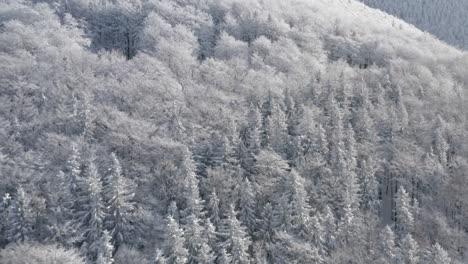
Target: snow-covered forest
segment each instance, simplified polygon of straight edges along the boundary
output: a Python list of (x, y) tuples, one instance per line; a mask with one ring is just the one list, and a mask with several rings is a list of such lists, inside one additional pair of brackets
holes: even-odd
[(354, 0), (0, 0), (0, 217), (0, 264), (52, 263), (69, 264), (223, 264), (227, 263), (328, 264), (459, 264), (468, 262), (468, 173), (467, 122), (468, 54), (448, 45), (406, 23)]
[(466, 50), (468, 50), (468, 20), (467, 15), (468, 5), (468, 1), (464, 0), (359, 0), (372, 7), (380, 9), (402, 19), (407, 22), (415, 25), (421, 29), (429, 32), (441, 39), (451, 44)]

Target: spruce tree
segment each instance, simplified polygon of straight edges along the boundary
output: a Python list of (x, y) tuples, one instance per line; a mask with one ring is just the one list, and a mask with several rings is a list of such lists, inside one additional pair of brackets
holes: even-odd
[(442, 248), (439, 244), (440, 243), (436, 243), (431, 247), (429, 256), (429, 263), (432, 264), (449, 264), (453, 261), (452, 260), (449, 256), (446, 250)]
[(89, 259), (94, 260), (96, 259), (101, 241), (101, 234), (104, 229), (104, 219), (105, 215), (104, 210), (104, 203), (102, 197), (102, 182), (94, 162), (91, 161), (86, 170), (86, 176), (83, 188), (85, 189), (84, 195), (80, 197), (79, 203), (80, 207), (77, 215), (79, 216), (81, 235), (84, 239), (82, 247), (82, 251), (85, 252)]
[(321, 215), (321, 217), (320, 222), (323, 229), (324, 234), (323, 235), (323, 247), (324, 251), (328, 254), (335, 250), (336, 246), (336, 235), (337, 227), (333, 213), (330, 207), (326, 206), (324, 211)]
[(398, 239), (402, 239), (406, 234), (410, 233), (414, 224), (414, 218), (412, 210), (412, 206), (410, 204), (410, 198), (404, 187), (400, 186), (395, 196), (395, 232)]
[(184, 215), (182, 216), (186, 217), (193, 214), (198, 218), (202, 218), (203, 212), (204, 202), (200, 196), (199, 185), (199, 181), (195, 172), (195, 168), (191, 154), (191, 153), (187, 148), (184, 154), (184, 158), (182, 166), (182, 171), (184, 178), (185, 176), (184, 183), (186, 207), (187, 208), (183, 211)]
[(295, 235), (302, 239), (307, 239), (310, 235), (310, 220), (311, 208), (309, 204), (308, 198), (308, 194), (304, 188), (304, 179), (293, 169), (290, 174), (291, 186), (291, 198), (292, 226)]
[(419, 251), (417, 242), (412, 238), (411, 234), (406, 234), (406, 236), (400, 241), (400, 245), (401, 259), (400, 258), (401, 263), (408, 264), (418, 264), (419, 262), (419, 256), (418, 251)]
[(158, 249), (156, 249), (155, 257), (154, 260), (154, 264), (167, 264), (167, 260), (163, 254), (162, 250)]
[(232, 259), (231, 255), (227, 252), (225, 248), (221, 248), (219, 255), (216, 261), (217, 264), (230, 264), (232, 263)]
[(213, 190), (209, 197), (207, 204), (208, 217), (214, 225), (218, 231), (222, 229), (223, 223), (220, 217), (219, 206), (220, 201), (217, 195), (215, 190)]
[(252, 186), (248, 178), (245, 178), (239, 191), (239, 209), (240, 207), (239, 215), (239, 219), (248, 230), (249, 234), (253, 234), (256, 230), (256, 222), (257, 220), (255, 212), (256, 205), (255, 202), (255, 196), (253, 191)]
[(126, 241), (128, 236), (133, 228), (130, 223), (132, 211), (134, 210), (134, 205), (133, 201), (134, 193), (134, 188), (128, 179), (124, 178), (122, 174), (122, 169), (119, 161), (114, 153), (111, 154), (112, 161), (112, 165), (110, 169), (110, 174), (104, 178), (104, 186), (103, 191), (107, 208), (108, 216), (105, 225), (111, 232), (111, 241), (115, 253), (121, 245)]
[(233, 205), (231, 203), (228, 213), (226, 221), (226, 234), (227, 240), (223, 244), (228, 250), (230, 254), (232, 259), (231, 263), (236, 264), (245, 264), (250, 263), (250, 260), (248, 250), (251, 243), (250, 239), (245, 229), (245, 228), (237, 218), (235, 210)]
[(108, 231), (104, 230), (102, 233), (100, 240), (97, 257), (96, 264), (112, 264), (114, 263), (113, 256), (113, 247), (111, 241), (111, 236), (110, 236)]
[(163, 247), (164, 249), (164, 256), (166, 256), (168, 264), (186, 264), (188, 260), (189, 254), (188, 250), (184, 246), (184, 234), (183, 230), (179, 227), (178, 223), (169, 215), (167, 217), (167, 222), (165, 239)]
[(9, 207), (9, 211), (7, 225), (7, 238), (10, 244), (10, 245), (14, 245), (32, 240), (32, 219), (33, 215), (30, 206), (30, 200), (29, 196), (25, 193), (22, 187), (17, 188), (16, 196), (11, 202)]
[(379, 242), (379, 251), (378, 256), (381, 261), (381, 262), (385, 263), (396, 264), (398, 259), (398, 252), (395, 243), (394, 233), (393, 232), (389, 226), (386, 226), (380, 235)]

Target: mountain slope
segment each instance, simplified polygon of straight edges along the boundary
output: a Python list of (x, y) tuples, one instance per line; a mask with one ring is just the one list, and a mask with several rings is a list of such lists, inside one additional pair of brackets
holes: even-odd
[(468, 225), (466, 120), (467, 114), (468, 54), (448, 45), (406, 23), (357, 1), (339, 0), (295, 1), (217, 0), (60, 0), (52, 1), (1, 1), (0, 6), (0, 195), (5, 198), (0, 208), (0, 246), (11, 248), (25, 242), (53, 243), (78, 250), (90, 263), (119, 263), (164, 260), (173, 263), (226, 263), (231, 258), (234, 263), (390, 263), (439, 260), (443, 263), (465, 261)]

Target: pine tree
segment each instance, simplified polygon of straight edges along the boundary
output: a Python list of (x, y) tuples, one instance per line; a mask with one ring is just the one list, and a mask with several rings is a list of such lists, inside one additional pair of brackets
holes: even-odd
[(304, 179), (294, 170), (292, 170), (290, 175), (291, 179), (291, 199), (292, 225), (295, 235), (302, 239), (307, 239), (310, 235), (310, 218), (311, 208), (308, 201), (308, 197), (307, 193), (304, 188)]
[(202, 236), (205, 242), (214, 250), (218, 249), (216, 248), (218, 244), (218, 232), (217, 232), (215, 227), (212, 223), (209, 218), (206, 218), (205, 221), (203, 232)]
[(359, 228), (360, 224), (358, 216), (356, 215), (356, 211), (348, 201), (345, 205), (343, 217), (341, 218), (338, 226), (337, 239), (341, 245), (346, 246), (350, 244), (351, 242), (355, 242), (359, 241), (359, 237), (361, 233), (359, 232)]
[(253, 234), (256, 230), (256, 220), (257, 220), (255, 212), (256, 205), (255, 202), (255, 196), (250, 181), (246, 178), (245, 178), (239, 190), (239, 209), (240, 207), (239, 215), (239, 219), (248, 230), (249, 234)]
[(330, 208), (331, 207), (326, 206), (324, 212), (321, 216), (320, 222), (323, 229), (324, 234), (323, 235), (323, 247), (326, 253), (329, 254), (336, 249), (336, 230), (337, 228), (334, 215)]
[(12, 200), (9, 207), (8, 221), (7, 238), (11, 245), (19, 244), (20, 243), (30, 241), (32, 238), (32, 214), (30, 206), (30, 199), (24, 191), (22, 187), (18, 187), (17, 190), (15, 199)]
[(260, 217), (257, 222), (258, 222), (258, 226), (259, 230), (256, 232), (255, 237), (256, 237), (265, 243), (271, 243), (273, 242), (277, 227), (277, 221), (275, 213), (271, 204), (267, 203), (263, 208)]
[(87, 255), (89, 259), (94, 260), (96, 259), (101, 241), (101, 233), (103, 232), (104, 228), (103, 224), (105, 215), (104, 212), (104, 204), (102, 198), (102, 182), (94, 162), (91, 161), (86, 171), (86, 178), (84, 189), (85, 187), (85, 194), (81, 197), (79, 202), (81, 206), (79, 211), (77, 213), (79, 217), (82, 237), (84, 238), (82, 249)]
[(360, 199), (360, 208), (364, 211), (370, 211), (375, 213), (378, 207), (379, 202), (378, 199), (378, 183), (375, 175), (376, 171), (375, 165), (373, 160), (370, 155), (367, 160), (363, 159), (360, 161), (360, 165), (358, 169), (358, 178)]
[(278, 230), (283, 231), (290, 231), (292, 228), (292, 210), (291, 205), (289, 201), (289, 196), (285, 195), (284, 195), (279, 198), (278, 206), (273, 210), (275, 210), (275, 214), (277, 217), (277, 224)]
[(186, 194), (185, 193), (186, 208), (183, 212), (185, 217), (190, 216), (188, 215), (194, 214), (198, 218), (202, 217), (203, 211), (204, 203), (200, 196), (199, 187), (199, 181), (197, 177), (195, 172), (195, 168), (191, 154), (189, 150), (185, 150), (184, 160), (182, 166), (182, 171), (185, 178), (184, 182), (185, 186), (185, 190)]
[(70, 190), (71, 194), (75, 194), (77, 193), (81, 183), (81, 163), (80, 154), (77, 149), (75, 145), (73, 144), (72, 148), (72, 152), (67, 161), (68, 179), (68, 183)]
[(310, 240), (314, 247), (318, 249), (320, 254), (322, 254), (326, 252), (325, 247), (325, 240), (324, 233), (325, 235), (324, 229), (320, 220), (321, 216), (320, 215), (316, 216), (317, 215), (310, 217), (310, 225), (311, 235)]
[(216, 261), (217, 264), (231, 264), (232, 262), (232, 258), (230, 254), (228, 253), (227, 252), (225, 248), (221, 248), (219, 255)]
[(167, 209), (167, 214), (171, 216), (178, 224), (180, 220), (180, 218), (179, 212), (176, 201), (171, 201)]
[(209, 197), (209, 199), (207, 205), (208, 216), (211, 221), (214, 225), (218, 231), (222, 229), (223, 223), (220, 217), (219, 208), (219, 203), (220, 201), (214, 189)]
[(154, 260), (154, 264), (167, 264), (167, 260), (164, 256), (162, 250), (158, 249), (156, 249), (155, 257)]
[(271, 123), (271, 131), (268, 132), (271, 146), (272, 149), (285, 158), (286, 158), (287, 142), (288, 144), (289, 138), (287, 131), (287, 122), (285, 114), (278, 103), (272, 104)]
[(419, 262), (418, 249), (418, 245), (416, 241), (414, 240), (410, 234), (407, 234), (402, 240), (400, 243), (401, 261), (402, 263), (407, 264), (418, 264)]
[[(5, 234), (8, 232), (9, 228), (8, 223), (9, 225), (9, 211), (10, 205), (12, 201), (11, 197), (9, 193), (5, 193), (0, 204), (0, 233)], [(3, 241), (7, 239), (6, 235), (5, 237), (0, 238), (0, 243), (3, 244)]]
[(246, 231), (245, 232), (245, 227), (241, 225), (240, 221), (237, 219), (235, 210), (233, 205), (231, 203), (228, 213), (226, 221), (226, 235), (227, 239), (224, 243), (224, 245), (229, 251), (231, 255), (233, 264), (245, 264), (250, 263), (250, 257), (249, 259), (248, 249), (251, 243), (250, 239)]
[(126, 241), (127, 237), (133, 228), (130, 222), (132, 212), (134, 209), (133, 199), (134, 195), (133, 186), (128, 179), (124, 178), (122, 174), (122, 169), (116, 156), (113, 152), (111, 155), (112, 161), (112, 165), (110, 169), (110, 173), (104, 180), (105, 185), (103, 189), (105, 200), (108, 210), (108, 216), (105, 224), (108, 229), (111, 230), (111, 241), (115, 253), (121, 245)]
[(104, 230), (102, 233), (98, 250), (96, 264), (113, 264), (114, 262), (113, 257), (112, 259), (113, 253), (113, 247), (111, 243), (111, 236), (110, 236), (108, 231)]
[(378, 257), (381, 259), (383, 263), (390, 263), (395, 264), (397, 263), (398, 255), (397, 249), (395, 245), (394, 233), (393, 232), (389, 226), (386, 226), (382, 232), (380, 236), (380, 241)]
[(47, 204), (49, 215), (48, 228), (53, 236), (54, 240), (59, 243), (68, 243), (68, 240), (73, 232), (73, 223), (71, 220), (73, 216), (73, 212), (74, 198), (70, 191), (67, 177), (62, 170), (54, 178), (48, 186)]
[(436, 123), (434, 131), (433, 147), (434, 153), (438, 158), (440, 163), (445, 166), (448, 162), (447, 157), (449, 146), (445, 138), (445, 129), (443, 120), (439, 116), (436, 121)]
[(254, 154), (258, 153), (259, 149), (261, 145), (261, 140), (260, 129), (262, 122), (261, 115), (259, 109), (253, 104), (251, 104), (249, 110), (248, 116), (247, 117), (248, 127), (248, 131), (249, 135), (248, 140), (249, 141), (245, 143), (248, 145), (250, 151)]
[(166, 256), (168, 264), (186, 264), (188, 260), (189, 252), (184, 246), (184, 232), (170, 215), (168, 215), (167, 218), (166, 234), (163, 249), (164, 247), (164, 255)]
[(430, 258), (429, 263), (432, 264), (450, 264), (452, 260), (448, 255), (448, 253), (437, 243), (436, 243), (431, 247), (430, 252)]
[(203, 235), (203, 228), (200, 226), (199, 219), (193, 214), (186, 218), (187, 222), (185, 226), (185, 243), (189, 254), (187, 263), (192, 264), (198, 263), (202, 260), (207, 261), (210, 257), (212, 250), (207, 241)]
[(411, 205), (410, 204), (410, 198), (403, 186), (400, 186), (396, 195), (395, 196), (395, 232), (398, 238), (401, 239), (407, 234), (411, 232), (414, 222), (414, 218)]
[(216, 258), (213, 252), (211, 247), (208, 244), (204, 243), (206, 244), (202, 244), (200, 249), (199, 250), (199, 255), (197, 259), (197, 263), (202, 264), (212, 264)]

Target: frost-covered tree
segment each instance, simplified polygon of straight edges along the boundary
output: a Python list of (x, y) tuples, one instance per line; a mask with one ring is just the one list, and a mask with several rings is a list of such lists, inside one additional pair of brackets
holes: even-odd
[(207, 204), (207, 209), (208, 213), (207, 216), (210, 220), (212, 224), (216, 227), (216, 231), (222, 229), (223, 223), (221, 219), (219, 209), (219, 205), (220, 201), (216, 193), (217, 192), (213, 190), (210, 196), (209, 197)]
[(294, 234), (303, 239), (308, 239), (311, 233), (310, 226), (311, 208), (309, 204), (308, 198), (308, 194), (304, 188), (304, 180), (297, 172), (293, 170), (290, 175), (291, 187), (291, 197), (292, 227), (294, 231)]
[(246, 177), (239, 189), (239, 219), (242, 223), (247, 229), (250, 235), (256, 233), (257, 220), (256, 211), (256, 201), (254, 191), (250, 182)]
[(131, 219), (131, 215), (134, 209), (134, 205), (133, 201), (134, 195), (134, 186), (129, 180), (122, 175), (122, 169), (119, 161), (114, 153), (111, 154), (112, 163), (109, 174), (104, 179), (103, 183), (104, 185), (103, 192), (107, 209), (107, 219), (105, 226), (110, 230), (111, 242), (115, 252), (127, 239), (127, 237), (133, 228), (132, 224), (130, 223)]
[(7, 224), (7, 238), (10, 244), (13, 245), (29, 241), (33, 239), (32, 234), (32, 220), (33, 214), (31, 208), (31, 198), (25, 192), (22, 187), (18, 187), (16, 191), (16, 196), (11, 202), (9, 206), (9, 210)]
[(186, 217), (192, 214), (199, 218), (204, 214), (203, 212), (204, 202), (200, 196), (199, 185), (199, 181), (195, 172), (195, 168), (191, 154), (189, 150), (184, 150), (184, 158), (181, 170), (182, 172), (182, 177), (184, 177), (184, 185), (186, 208), (183, 212), (185, 218)]
[(379, 243), (377, 256), (382, 263), (388, 263), (392, 264), (394, 263), (396, 264), (398, 259), (399, 254), (396, 247), (394, 234), (392, 230), (389, 226), (386, 226), (382, 231), (379, 238)]
[(231, 256), (231, 263), (241, 264), (245, 264), (250, 263), (250, 257), (248, 251), (251, 242), (250, 238), (247, 233), (246, 229), (237, 218), (235, 209), (231, 203), (227, 216), (226, 221), (226, 228), (224, 236), (226, 237), (226, 241), (223, 242), (221, 248), (226, 248)]
[(323, 247), (326, 253), (329, 254), (336, 248), (336, 235), (337, 227), (333, 213), (330, 208), (331, 207), (326, 206), (324, 211), (321, 215), (320, 223), (323, 229)]
[(184, 245), (184, 232), (179, 226), (177, 222), (169, 215), (166, 220), (167, 221), (165, 238), (163, 246), (164, 255), (167, 259), (167, 263), (172, 264), (183, 264), (187, 263), (189, 255), (188, 251)]
[(158, 249), (157, 249), (155, 254), (154, 263), (155, 264), (165, 264), (167, 263), (167, 259), (164, 256), (162, 250)]
[(410, 198), (404, 187), (401, 185), (395, 197), (395, 232), (398, 238), (401, 239), (407, 234), (411, 232), (414, 224), (414, 216), (412, 211), (412, 207), (410, 203)]
[(113, 264), (114, 262), (112, 255), (113, 257), (113, 247), (111, 243), (111, 237), (108, 231), (104, 230), (101, 235), (100, 242), (97, 255), (96, 264)]
[(449, 256), (446, 250), (441, 247), (438, 243), (436, 243), (430, 248), (429, 259), (429, 263), (434, 264), (450, 263), (453, 261), (452, 260)]
[(401, 254), (401, 259), (402, 263), (409, 264), (418, 264), (419, 262), (419, 250), (417, 242), (412, 238), (411, 234), (407, 234), (401, 241), (399, 246)]
[(85, 181), (82, 187), (84, 190), (83, 196), (80, 197), (79, 204), (80, 206), (78, 211), (80, 232), (83, 242), (80, 250), (87, 255), (89, 259), (96, 260), (101, 243), (101, 235), (104, 230), (105, 207), (102, 195), (102, 181), (97, 169), (93, 161), (91, 161), (85, 172)]

